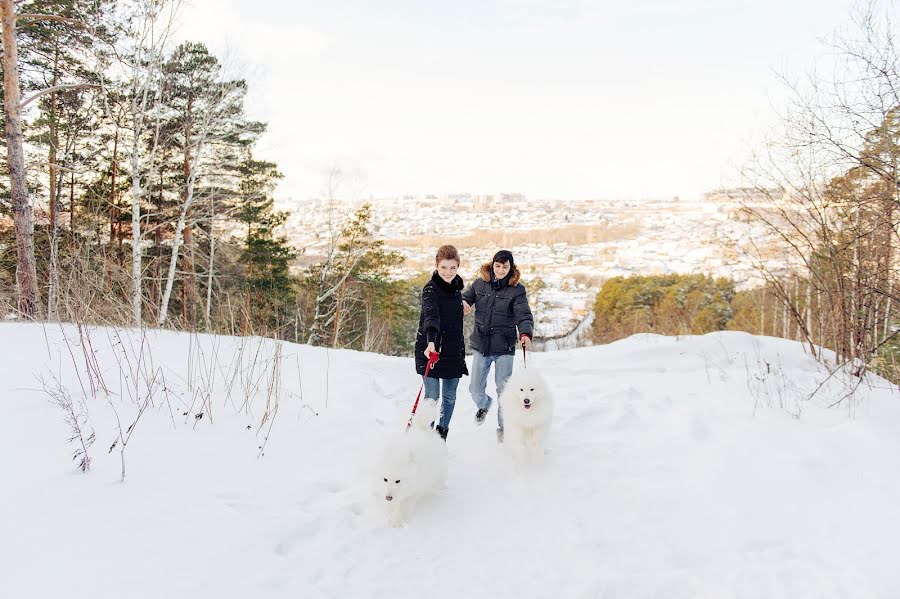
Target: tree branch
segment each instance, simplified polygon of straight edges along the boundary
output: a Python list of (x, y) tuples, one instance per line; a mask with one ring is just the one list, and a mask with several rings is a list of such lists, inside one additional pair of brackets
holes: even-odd
[(24, 109), (29, 104), (40, 97), (49, 93), (64, 90), (71, 90), (89, 88), (101, 89), (101, 85), (93, 84), (81, 83), (83, 84), (67, 84), (54, 86), (37, 92), (24, 101), (20, 105), (20, 109)]
[(93, 32), (93, 28), (85, 23), (76, 19), (73, 19), (56, 15), (33, 13), (19, 13), (13, 16), (16, 21), (24, 19), (35, 21), (39, 20), (60, 22), (80, 27)]

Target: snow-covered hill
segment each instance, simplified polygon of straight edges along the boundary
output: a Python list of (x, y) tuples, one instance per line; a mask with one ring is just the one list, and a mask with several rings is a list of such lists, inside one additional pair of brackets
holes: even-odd
[[(641, 335), (602, 347), (529, 355), (528, 366), (541, 369), (558, 392), (551, 450), (540, 467), (520, 473), (511, 467), (495, 441), (492, 422), (478, 429), (464, 379), (451, 428), (449, 490), (423, 505), (407, 528), (391, 529), (375, 518), (368, 492), (371, 457), (384, 435), (401, 429), (419, 385), (410, 360), (247, 339), (93, 328), (86, 337), (73, 326), (5, 324), (0, 325), (0, 473), (0, 596), (12, 598), (226, 598), (403, 597), (746, 598), (900, 598), (900, 570), (895, 565), (900, 526), (900, 402), (884, 380), (872, 379), (836, 409), (824, 407), (846, 394), (846, 382), (835, 376), (811, 399), (806, 399), (826, 375), (797, 343), (733, 332), (678, 339)], [(96, 432), (90, 473), (77, 472), (63, 412), (42, 388), (59, 397), (86, 398), (88, 428)], [(122, 466), (116, 416), (126, 430), (146, 403), (125, 448), (126, 482), (119, 482)]]

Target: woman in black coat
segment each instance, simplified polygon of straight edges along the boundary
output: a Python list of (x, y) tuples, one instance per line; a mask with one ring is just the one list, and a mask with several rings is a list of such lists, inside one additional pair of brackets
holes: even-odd
[(416, 371), (424, 376), (429, 358), (433, 352), (439, 352), (439, 359), (432, 367), (424, 381), (424, 395), (426, 400), (436, 401), (441, 398), (441, 415), (436, 430), (446, 440), (454, 408), (458, 384), (461, 377), (468, 374), (465, 359), (465, 348), (463, 330), (463, 308), (461, 292), (464, 286), (461, 278), (457, 273), (460, 261), (457, 249), (452, 244), (439, 247), (435, 260), (436, 269), (423, 289), (419, 323), (415, 346)]

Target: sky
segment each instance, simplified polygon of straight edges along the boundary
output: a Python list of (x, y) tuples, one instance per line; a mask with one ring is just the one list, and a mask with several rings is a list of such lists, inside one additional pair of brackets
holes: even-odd
[(588, 198), (693, 197), (716, 187), (737, 183), (736, 171), (751, 147), (772, 128), (784, 95), (777, 73), (802, 74), (827, 50), (821, 41), (849, 22), (853, 0), (756, 0), (752, 1), (676, 0), (498, 0), (420, 1), (195, 0), (185, 6), (178, 38), (204, 42), (250, 82), (248, 109), (253, 117), (268, 122), (268, 131), (259, 144), (258, 156), (276, 161), (285, 176), (278, 189), (279, 199), (298, 202), (322, 194), (331, 168), (344, 172), (342, 193), (359, 197), (446, 192), (521, 192), (533, 198), (584, 199)]

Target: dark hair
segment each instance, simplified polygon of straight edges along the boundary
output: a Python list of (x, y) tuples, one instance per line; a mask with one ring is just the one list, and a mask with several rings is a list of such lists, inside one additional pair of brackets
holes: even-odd
[(507, 250), (499, 250), (494, 256), (491, 263), (509, 263), (512, 270), (514, 264), (514, 260), (513, 256), (511, 252)]
[(436, 266), (441, 260), (455, 260), (458, 266), (460, 263), (460, 259), (458, 251), (456, 247), (448, 244), (449, 245), (444, 245), (438, 248), (435, 258), (435, 262)]

